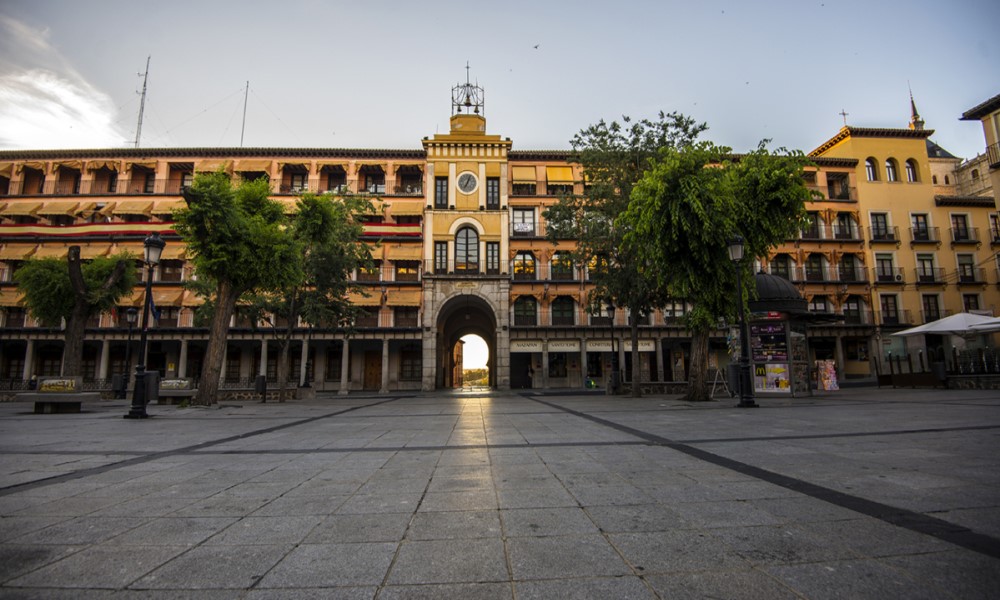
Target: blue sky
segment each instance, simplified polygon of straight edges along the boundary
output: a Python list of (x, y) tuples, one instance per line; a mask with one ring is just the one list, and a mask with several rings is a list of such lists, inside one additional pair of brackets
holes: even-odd
[(420, 148), (420, 138), (448, 129), (450, 87), (464, 79), (467, 60), (473, 77), (485, 88), (488, 130), (513, 139), (515, 149), (566, 149), (573, 134), (601, 118), (646, 117), (674, 109), (709, 124), (705, 137), (743, 152), (767, 137), (776, 145), (809, 151), (834, 134), (843, 123), (840, 111), (846, 109), (851, 126), (905, 127), (909, 117), (908, 85), (936, 141), (956, 155), (970, 158), (985, 147), (980, 126), (957, 120), (963, 111), (1000, 92), (1000, 3), (993, 1), (923, 2), (833, 0), (784, 2), (723, 1), (509, 2), (480, 7), (476, 2), (296, 1), (275, 2), (4, 0), (0, 3), (0, 148), (81, 148), (126, 146), (134, 143), (141, 82), (137, 76), (152, 55), (142, 147), (239, 146), (245, 82), (249, 82), (244, 146)]

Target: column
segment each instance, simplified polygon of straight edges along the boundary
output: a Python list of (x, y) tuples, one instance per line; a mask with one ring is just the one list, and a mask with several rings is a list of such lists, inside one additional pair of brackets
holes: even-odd
[(180, 341), (180, 350), (178, 364), (177, 376), (182, 379), (186, 377), (186, 370), (188, 358), (188, 340), (184, 339)]
[(664, 368), (664, 362), (662, 342), (662, 338), (655, 338), (656, 368), (657, 371), (655, 381), (666, 381), (666, 374)]
[(349, 363), (349, 341), (345, 338), (342, 342), (342, 356), (340, 382), (340, 388), (338, 393), (341, 395), (347, 395), (349, 391), (348, 385)]
[(299, 387), (306, 387), (307, 383), (307, 363), (309, 351), (308, 339), (302, 339), (302, 349), (300, 361), (300, 366)]
[(34, 352), (34, 340), (30, 339), (26, 341), (26, 346), (22, 379), (25, 380), (29, 380), (33, 374), (34, 368), (33, 364)]
[(267, 375), (268, 346), (267, 339), (261, 339), (260, 363), (259, 368), (258, 375)]
[(835, 355), (837, 366), (837, 378), (838, 384), (842, 383), (844, 379), (844, 373), (846, 364), (843, 346), (843, 339), (840, 335), (835, 338)]
[(549, 367), (549, 355), (547, 347), (547, 341), (543, 342), (541, 374), (541, 389), (548, 389), (549, 385), (548, 377)]
[(102, 341), (101, 353), (96, 375), (97, 380), (103, 380), (108, 378), (108, 373), (110, 350), (110, 345), (109, 340), (106, 339)]
[(381, 385), (379, 393), (388, 393), (389, 391), (388, 387), (389, 381), (389, 339), (383, 339), (382, 342), (381, 378)]
[(588, 374), (587, 351), (587, 338), (581, 339), (580, 354), (581, 376), (582, 381), (581, 384), (584, 389), (587, 389)]

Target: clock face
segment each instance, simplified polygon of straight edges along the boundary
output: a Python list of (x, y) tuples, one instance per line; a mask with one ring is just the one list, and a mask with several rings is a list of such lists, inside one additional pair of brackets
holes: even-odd
[(458, 189), (463, 193), (470, 194), (477, 188), (478, 183), (478, 179), (475, 174), (469, 171), (461, 173), (458, 177), (457, 184)]

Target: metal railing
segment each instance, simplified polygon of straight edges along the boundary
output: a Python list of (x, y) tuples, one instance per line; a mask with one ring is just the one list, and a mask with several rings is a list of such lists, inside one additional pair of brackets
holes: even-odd
[(945, 270), (942, 268), (919, 268), (914, 269), (915, 277), (914, 281), (918, 284), (940, 284), (945, 283)]
[(960, 284), (982, 284), (986, 283), (985, 269), (979, 268), (960, 268), (955, 270), (954, 275), (956, 281)]
[(888, 268), (882, 267), (872, 267), (873, 281), (874, 283), (883, 284), (901, 284), (905, 283), (905, 272), (904, 268), (900, 268), (892, 267)]
[(890, 227), (869, 227), (869, 241), (873, 243), (896, 243), (900, 241), (898, 226), (892, 226)]
[(881, 325), (910, 325), (914, 324), (912, 320), (911, 311), (909, 310), (898, 310), (896, 311), (888, 312), (880, 311), (875, 313), (876, 322)]
[(939, 243), (940, 241), (939, 227), (925, 227), (914, 228), (912, 227), (909, 229), (910, 233), (910, 239), (912, 243)]
[(961, 227), (957, 228), (953, 227), (949, 229), (950, 237), (952, 243), (974, 243), (978, 244), (980, 242), (979, 229), (978, 227)]

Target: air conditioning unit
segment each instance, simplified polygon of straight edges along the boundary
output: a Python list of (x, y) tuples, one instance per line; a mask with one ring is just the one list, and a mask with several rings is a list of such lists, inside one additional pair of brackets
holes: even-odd
[(902, 274), (897, 274), (895, 277), (895, 281), (898, 282), (902, 282), (904, 278)]

